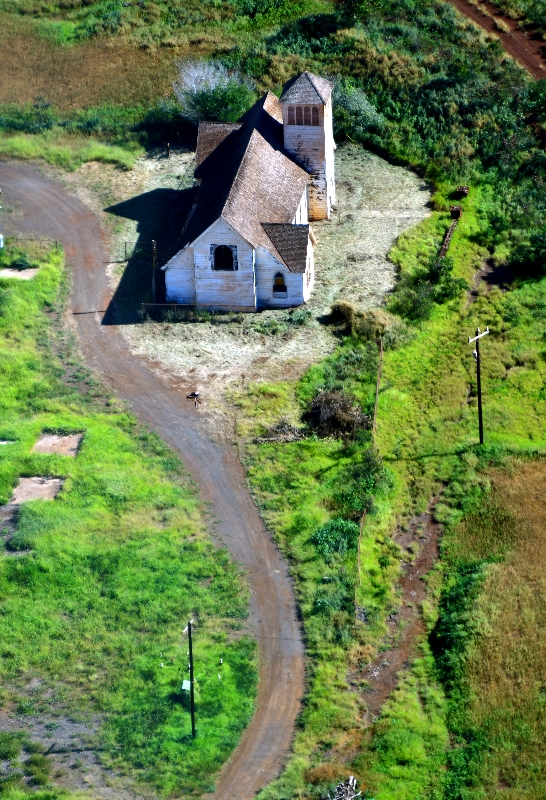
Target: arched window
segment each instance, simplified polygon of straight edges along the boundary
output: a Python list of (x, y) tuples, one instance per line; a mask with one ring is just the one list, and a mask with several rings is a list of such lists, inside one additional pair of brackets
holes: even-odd
[(303, 125), (303, 110), (301, 106), (297, 106), (296, 109), (296, 124), (299, 125)]
[(234, 260), (232, 248), (224, 245), (220, 245), (215, 247), (213, 254), (213, 269), (218, 270), (227, 270), (231, 271), (234, 270)]
[(281, 272), (277, 272), (274, 277), (273, 292), (276, 293), (280, 292), (285, 293), (287, 292), (287, 288), (285, 284), (284, 276)]
[(313, 107), (312, 110), (312, 125), (315, 126), (319, 126), (319, 112), (318, 107)]
[(309, 126), (311, 125), (311, 111), (310, 107), (306, 106), (304, 108), (304, 125)]
[(295, 125), (295, 111), (293, 106), (289, 106), (288, 109), (288, 125)]

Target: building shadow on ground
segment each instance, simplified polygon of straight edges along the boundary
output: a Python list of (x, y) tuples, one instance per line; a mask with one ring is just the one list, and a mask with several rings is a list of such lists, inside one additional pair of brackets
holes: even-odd
[[(103, 324), (108, 325), (134, 324), (141, 321), (142, 302), (153, 302), (152, 286), (153, 256), (152, 240), (156, 242), (158, 267), (162, 266), (173, 254), (173, 244), (180, 235), (195, 195), (196, 188), (180, 190), (158, 188), (109, 207), (105, 210), (113, 215), (137, 221), (137, 241), (127, 246), (128, 258), (122, 277), (103, 318)], [(156, 302), (165, 302), (165, 288), (164, 273), (158, 268), (155, 275), (156, 287)]]

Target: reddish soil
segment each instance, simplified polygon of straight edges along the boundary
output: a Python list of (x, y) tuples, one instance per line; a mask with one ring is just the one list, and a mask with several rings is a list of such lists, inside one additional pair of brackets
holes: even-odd
[(408, 561), (402, 562), (402, 573), (399, 583), (401, 598), (401, 604), (399, 612), (390, 616), (387, 635), (383, 643), (383, 649), (375, 659), (361, 671), (352, 673), (348, 676), (351, 684), (357, 685), (366, 680), (368, 686), (364, 697), (367, 707), (366, 721), (371, 722), (378, 717), (384, 703), (397, 685), (399, 672), (407, 668), (414, 653), (416, 641), (425, 633), (425, 626), (420, 614), (420, 605), (426, 597), (426, 587), (423, 579), (431, 570), (438, 557), (438, 542), (441, 530), (440, 525), (433, 520), (434, 508), (439, 498), (435, 496), (430, 503), (426, 511), (412, 519), (407, 530), (398, 530), (394, 539), (408, 555)]
[(81, 201), (31, 167), (0, 162), (0, 183), (6, 203), (14, 208), (7, 233), (45, 235), (62, 242), (73, 277), (72, 312), (86, 362), (106, 378), (113, 392), (130, 403), (135, 414), (176, 451), (196, 482), (203, 500), (210, 505), (218, 538), (247, 570), (251, 591), (249, 623), (260, 643), (260, 676), (256, 712), (231, 759), (221, 772), (210, 800), (249, 800), (279, 773), (291, 744), (304, 686), (303, 647), (292, 583), (285, 562), (263, 524), (247, 487), (246, 476), (233, 443), (215, 438), (196, 409), (184, 398), (192, 386), (174, 388), (168, 377), (159, 377), (141, 360), (132, 356), (115, 325), (102, 323), (111, 298), (106, 268), (107, 240), (99, 221)]
[[(495, 6), (484, 1), (479, 4), (486, 10), (487, 14), (482, 13), (478, 8), (466, 0), (449, 0), (453, 5), (463, 14), (472, 20), (485, 30), (493, 33), (500, 39), (505, 50), (524, 67), (537, 79), (546, 78), (546, 42), (538, 35), (517, 28), (518, 21), (506, 16)], [(510, 29), (510, 33), (499, 30), (495, 24), (495, 20), (504, 22)]]

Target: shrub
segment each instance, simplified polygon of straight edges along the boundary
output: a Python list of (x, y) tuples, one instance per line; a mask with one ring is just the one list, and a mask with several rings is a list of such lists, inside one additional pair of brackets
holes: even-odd
[(178, 63), (178, 77), (172, 88), (179, 102), (182, 116), (196, 124), (200, 120), (232, 122), (238, 119), (254, 102), (256, 95), (249, 80), (243, 77), (236, 71), (229, 72), (221, 62), (187, 61)]
[(365, 414), (352, 396), (340, 390), (321, 391), (312, 401), (308, 410), (303, 416), (304, 420), (320, 437), (339, 436), (346, 439), (354, 437), (357, 432), (368, 427), (370, 422), (370, 417)]
[(441, 258), (434, 256), (425, 268), (413, 274), (403, 274), (388, 305), (389, 310), (398, 314), (408, 320), (416, 321), (426, 319), (430, 316), (435, 303), (440, 304), (455, 298), (464, 290), (468, 288), (467, 282), (463, 279), (457, 279), (452, 276), (453, 260), (448, 256)]
[(334, 132), (337, 138), (348, 138), (358, 141), (365, 141), (367, 133), (371, 131), (376, 132), (381, 130), (385, 125), (385, 119), (376, 109), (368, 99), (364, 91), (356, 85), (354, 81), (347, 79), (337, 78), (334, 83), (333, 98), (333, 114)]
[(391, 486), (392, 478), (384, 466), (380, 458), (372, 449), (365, 451), (360, 461), (351, 464), (341, 476), (339, 482), (340, 488), (333, 498), (333, 504), (339, 514), (353, 520), (359, 519), (364, 512), (372, 512), (374, 508), (374, 497), (387, 489)]
[(329, 561), (334, 554), (345, 555), (349, 549), (356, 547), (359, 534), (359, 527), (355, 522), (344, 519), (332, 519), (319, 528), (311, 537), (310, 541), (314, 544), (318, 552), (325, 560)]
[(21, 732), (0, 732), (0, 760), (18, 758), (21, 752), (23, 745), (26, 740), (26, 735)]

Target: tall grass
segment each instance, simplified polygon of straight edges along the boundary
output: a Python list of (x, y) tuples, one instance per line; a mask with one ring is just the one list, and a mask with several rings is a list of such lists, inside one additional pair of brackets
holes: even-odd
[[(12, 441), (0, 452), (0, 501), (7, 502), (20, 476), (62, 476), (63, 489), (54, 501), (34, 500), (21, 505), (14, 534), (2, 531), (7, 550), (0, 557), (0, 639), (3, 649), (0, 661), (1, 699), (4, 710), (23, 721), (29, 715), (62, 725), (63, 718), (98, 719), (101, 725), (95, 741), (105, 765), (121, 771), (163, 795), (200, 793), (212, 787), (215, 773), (233, 749), (252, 712), (256, 681), (254, 644), (246, 637), (231, 641), (228, 632), (241, 627), (246, 616), (247, 590), (225, 551), (214, 549), (205, 531), (201, 507), (177, 458), (112, 400), (106, 403), (92, 378), (73, 362), (65, 378), (89, 390), (85, 397), (60, 381), (65, 369), (53, 353), (62, 345), (42, 311), (56, 307), (63, 270), (62, 254), (53, 253), (42, 262), (38, 275), (30, 281), (0, 280), (0, 438)], [(191, 616), (197, 623), (195, 639), (197, 739), (192, 741), (187, 699), (180, 685), (187, 676), (187, 642), (182, 630)], [(43, 431), (84, 432), (83, 441), (76, 458), (36, 453), (31, 449)], [(39, 678), (38, 688), (28, 689), (31, 679)], [(2, 253), (3, 263), (9, 263), (9, 253)]]
[(132, 167), (141, 150), (135, 150), (131, 151), (125, 148), (92, 140), (74, 140), (61, 134), (58, 138), (50, 135), (28, 134), (22, 135), (0, 137), (0, 156), (19, 159), (43, 159), (49, 164), (69, 170), (75, 170), (84, 163), (92, 161), (118, 165), (128, 170)]

